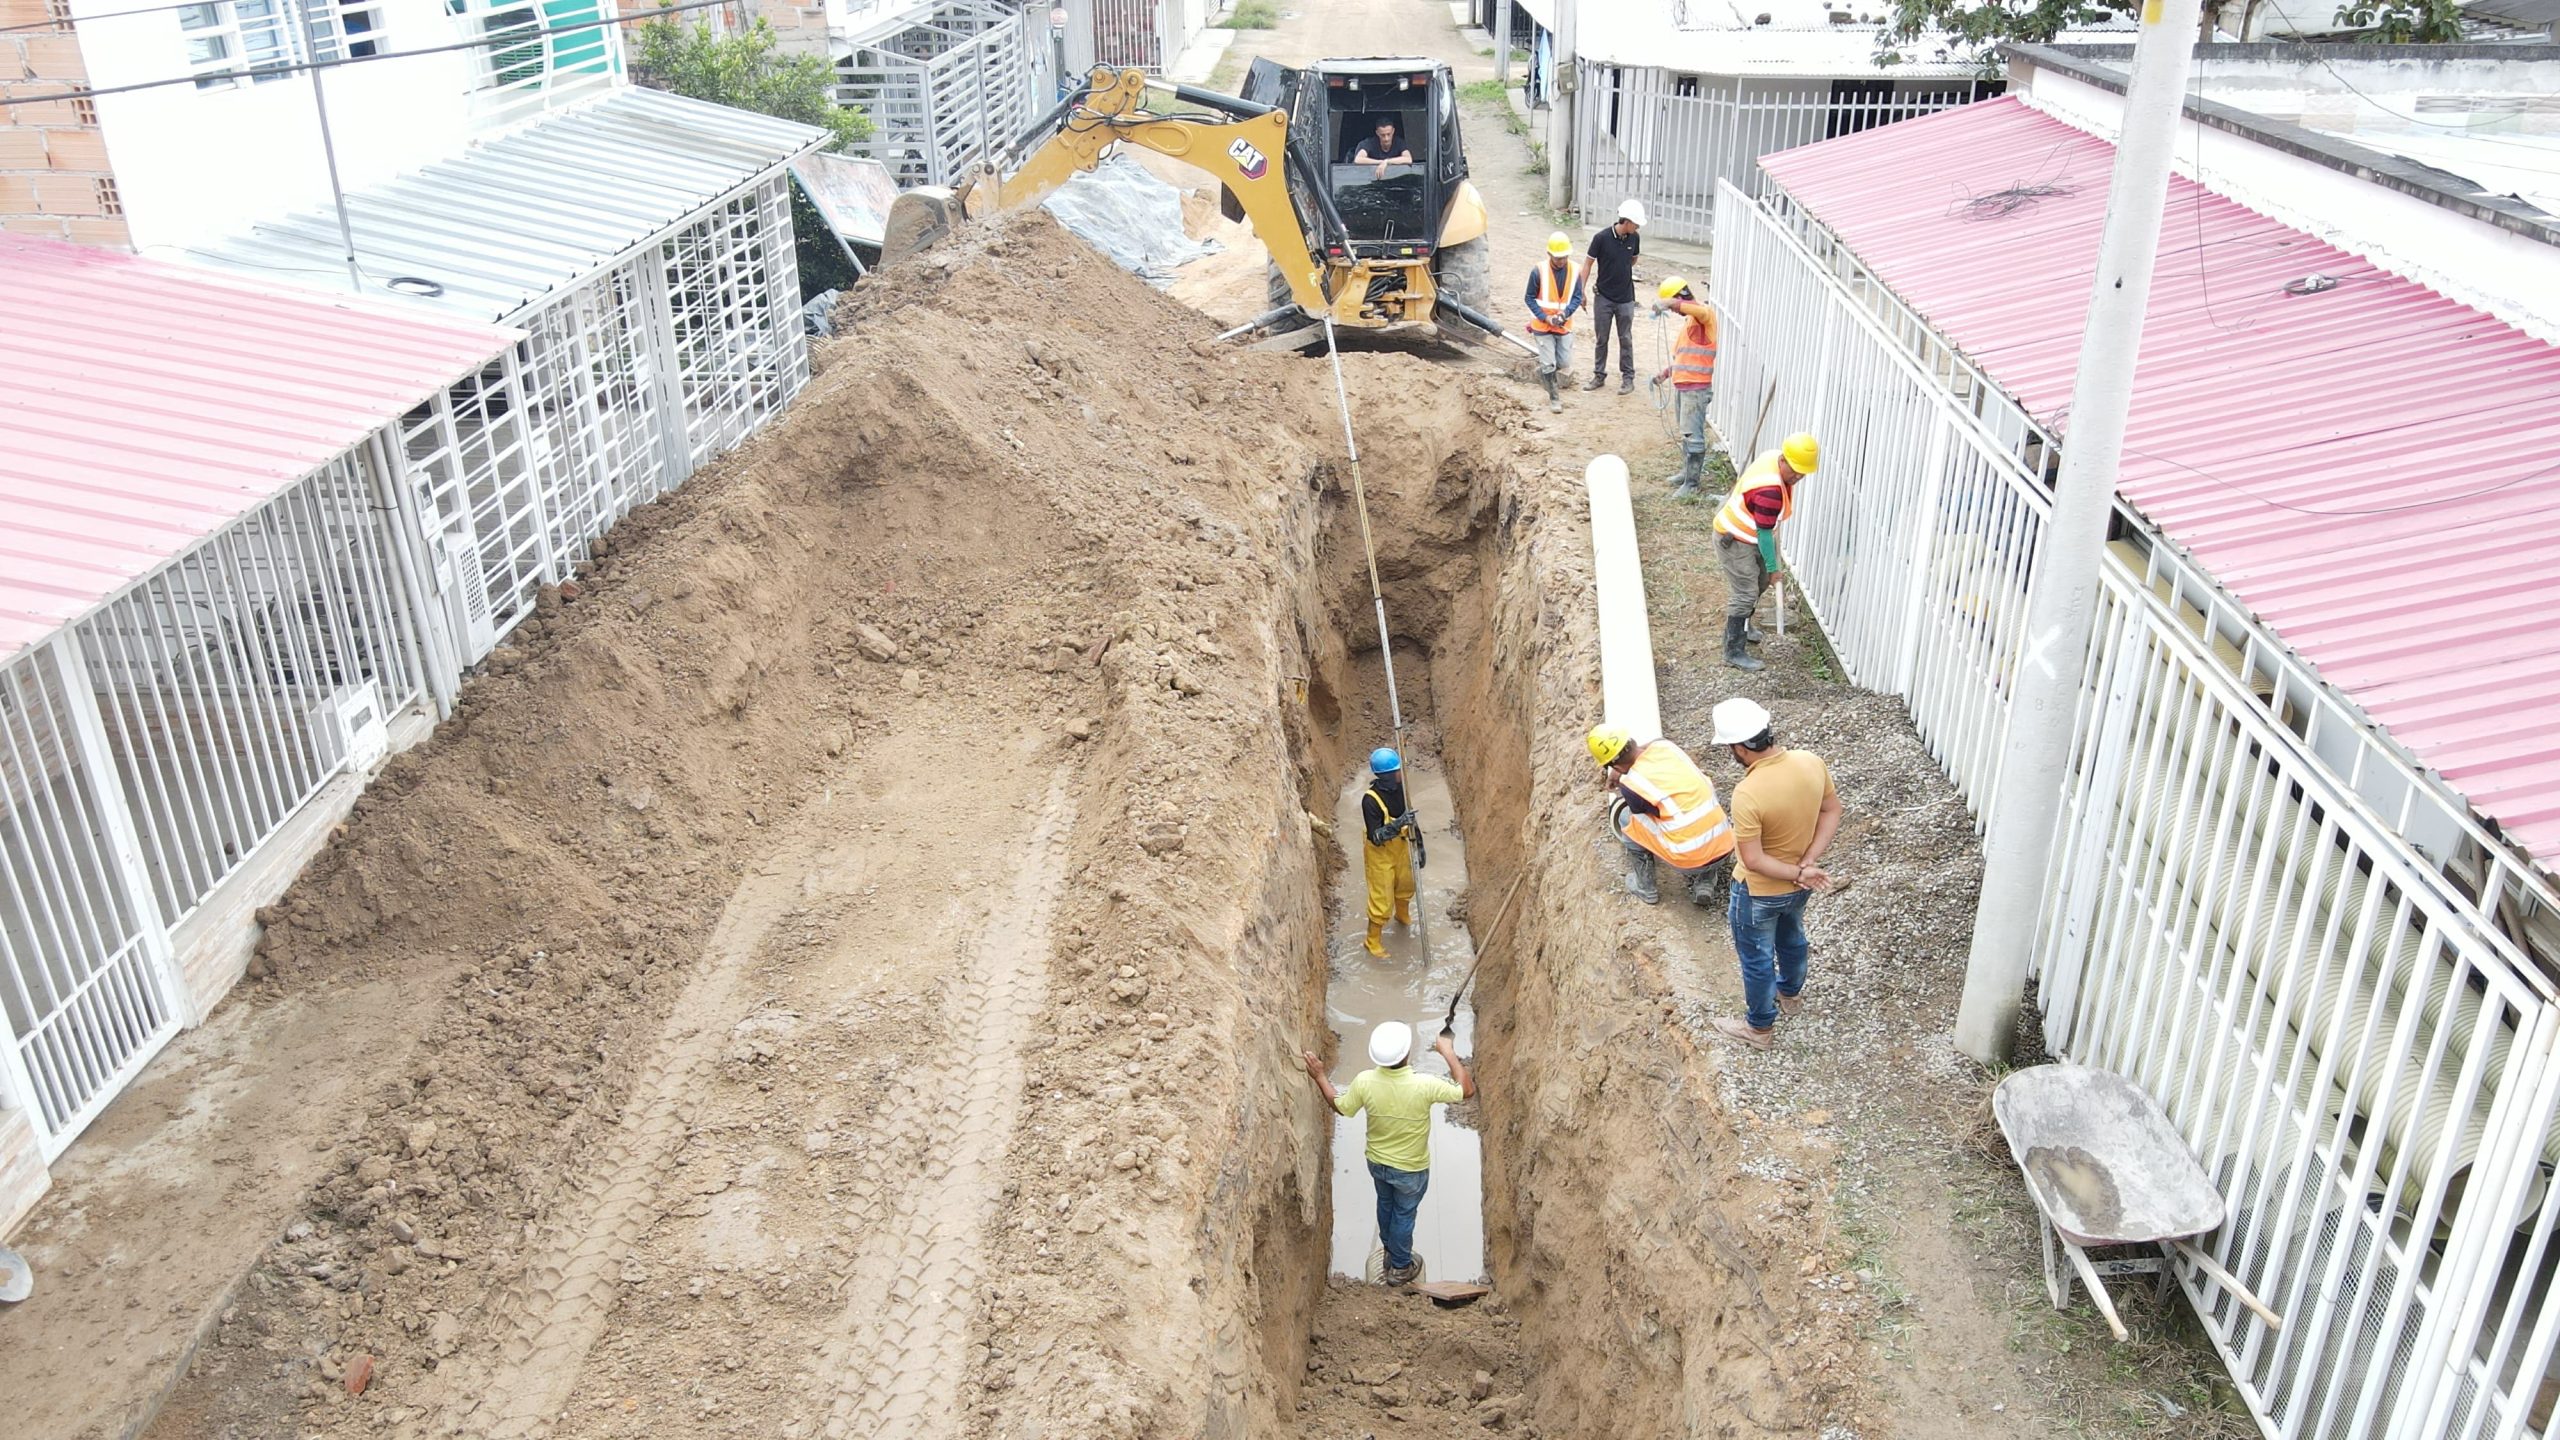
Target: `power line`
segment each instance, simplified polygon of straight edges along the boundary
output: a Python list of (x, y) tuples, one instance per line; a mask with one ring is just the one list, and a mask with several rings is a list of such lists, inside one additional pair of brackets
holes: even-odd
[(185, 0), (185, 3), (166, 4), (90, 15), (64, 15), (44, 20), (0, 27), (0, 33), (7, 33), (49, 29), (70, 29), (81, 23), (125, 18), (194, 8), (210, 0)]
[(83, 101), (105, 96), (183, 85), (198, 85), (207, 80), (248, 80), (485, 48), (521, 46), (534, 39), (653, 21), (670, 15), (733, 5), (737, 0), (686, 0), (682, 3), (658, 5), (648, 13), (554, 26), (521, 28), (475, 40), (424, 48), (326, 60), (285, 63), (219, 72), (192, 73), (175, 78), (92, 89), (78, 89), (32, 96), (0, 97), (0, 107)]

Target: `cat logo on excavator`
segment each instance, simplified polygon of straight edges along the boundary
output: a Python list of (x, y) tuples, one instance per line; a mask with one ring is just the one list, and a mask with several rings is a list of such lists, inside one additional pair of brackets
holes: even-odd
[(1227, 149), (1228, 157), (1235, 161), (1241, 174), (1248, 179), (1261, 179), (1267, 172), (1268, 164), (1267, 157), (1247, 139), (1238, 138)]

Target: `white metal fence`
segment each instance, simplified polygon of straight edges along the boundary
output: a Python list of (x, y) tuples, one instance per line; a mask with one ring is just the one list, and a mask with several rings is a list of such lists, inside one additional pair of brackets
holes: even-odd
[(1749, 195), (1757, 189), (1760, 156), (1970, 102), (1998, 91), (1986, 81), (1905, 82), (1794, 77), (1767, 79), (1676, 74), (1662, 69), (1586, 64), (1576, 105), (1573, 176), (1574, 202), (1583, 221), (1610, 215), (1624, 198), (1642, 199), (1655, 233), (1696, 242), (1711, 238), (1718, 185), (1729, 182)]
[(0, 1018), (7, 1020), (6, 1044), (0, 1044), (0, 1073), (11, 1095), (24, 1097), (44, 1156), (50, 1160), (177, 1029), (179, 1019), (163, 932), (144, 913), (119, 848), (93, 705), (79, 682), (65, 683), (64, 653), (75, 654), (59, 639), (0, 665)]
[(566, 578), (599, 534), (779, 413), (809, 378), (785, 176), (779, 166), (514, 320), (528, 338), (419, 405), (398, 422), (183, 553), (54, 638), (0, 667), (0, 1104), (24, 1103), (47, 1160), (61, 1151), (190, 1013), (219, 993), (191, 993), (193, 950), (181, 968), (173, 936), (255, 863), (335, 780), (365, 773), (386, 752), (392, 720), (415, 707), (450, 708), (461, 674), (531, 610), (542, 586)]
[(901, 187), (948, 184), (1024, 131), (1040, 108), (1046, 27), (1033, 28), (1022, 10), (985, 0), (954, 0), (904, 22), (890, 33), (857, 46), (838, 62), (837, 102), (861, 108), (873, 123), (873, 133), (851, 149), (886, 164)]
[[(2519, 860), (2130, 512), (2118, 514), (2037, 958), (2047, 1038), (2056, 1053), (2126, 1073), (2160, 1099), (2226, 1195), (2231, 1220), (2211, 1239), (2217, 1258), (2287, 1317), (2273, 1332), (2195, 1272), (2180, 1278), (2266, 1433), (2291, 1438), (2543, 1435), (2560, 1308), (2550, 1303), (2560, 1155), (2560, 994), (2550, 980), (2560, 905), (2543, 875)], [(1725, 435), (1747, 435), (1765, 404), (1771, 433), (1811, 427), (1825, 438), (1825, 472), (1802, 493), (1786, 550), (1800, 588), (1853, 680), (1906, 697), (1916, 726), (1978, 814), (1991, 796), (2023, 605), (2057, 457), (2051, 440), (1780, 193), (1755, 205), (1727, 184), (1716, 216), (1717, 296), (1724, 322), (1717, 418)]]

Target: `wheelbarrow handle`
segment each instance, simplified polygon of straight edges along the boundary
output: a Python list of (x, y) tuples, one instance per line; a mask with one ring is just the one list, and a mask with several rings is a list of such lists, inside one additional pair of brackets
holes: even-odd
[(2280, 1316), (2261, 1301), (2225, 1269), (2197, 1247), (2182, 1238), (2168, 1242), (2179, 1252), (2263, 1321), (2271, 1331), (2281, 1332), (2283, 1323)]
[(2121, 1343), (2129, 1340), (2129, 1332), (2117, 1314), (2108, 1291), (2080, 1246), (2064, 1239), (2063, 1246), (2070, 1262), (2079, 1275), (2092, 1301), (2103, 1317), (2117, 1341)]

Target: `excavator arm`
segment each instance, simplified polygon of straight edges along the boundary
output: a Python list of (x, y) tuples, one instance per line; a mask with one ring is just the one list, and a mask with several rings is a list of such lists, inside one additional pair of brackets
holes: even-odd
[(1162, 87), (1177, 102), (1202, 107), (1199, 113), (1160, 113), (1149, 109), (1150, 85), (1142, 70), (1096, 67), (1086, 85), (1014, 145), (1015, 154), (1036, 145), (1018, 167), (994, 183), (994, 203), (1005, 208), (1037, 203), (1076, 175), (1096, 168), (1114, 144), (1127, 142), (1184, 162), (1217, 179), (1232, 195), (1290, 286), (1292, 298), (1309, 313), (1322, 313), (1331, 301), (1324, 288), (1324, 269), (1311, 250), (1288, 187), (1288, 118), (1282, 110), (1187, 86)]

